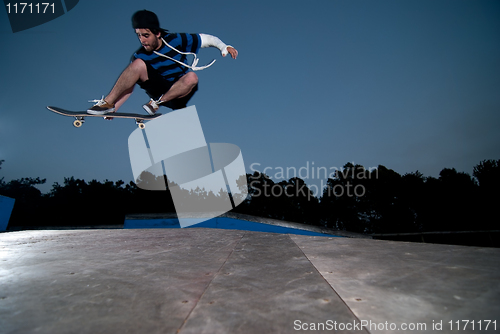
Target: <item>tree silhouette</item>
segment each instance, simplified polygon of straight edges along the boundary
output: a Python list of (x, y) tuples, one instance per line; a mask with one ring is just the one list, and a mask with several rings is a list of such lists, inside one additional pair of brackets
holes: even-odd
[(46, 179), (34, 178), (22, 178), (18, 180), (12, 180), (7, 183), (3, 182), (3, 177), (0, 181), (0, 195), (6, 196), (15, 199), (14, 207), (10, 219), (11, 221), (22, 220), (37, 222), (38, 218), (37, 216), (40, 210), (44, 209), (45, 202), (40, 190), (35, 187), (37, 185), (46, 183)]
[(265, 174), (257, 172), (253, 174), (247, 174), (248, 194), (247, 199), (234, 211), (242, 213), (250, 214), (266, 218), (283, 219), (283, 215), (280, 208), (282, 194), (280, 194), (281, 185), (276, 185), (276, 183)]
[(327, 184), (320, 200), (320, 205), (323, 224), (328, 227), (341, 230), (346, 230), (363, 233), (367, 233), (371, 230), (370, 225), (370, 220), (376, 219), (377, 212), (372, 208), (364, 197), (366, 194), (367, 188), (370, 184), (371, 173), (362, 166), (348, 163), (340, 170), (335, 171), (334, 177), (327, 180)]
[(302, 179), (298, 178), (293, 178), (287, 181), (283, 181), (276, 183), (264, 173), (254, 172), (254, 174), (247, 174), (248, 193), (247, 198), (240, 206), (236, 207), (233, 211), (263, 217), (315, 225), (319, 225), (319, 214), (317, 209), (318, 200)]
[(425, 223), (430, 217), (424, 213), (429, 205), (427, 200), (429, 195), (426, 190), (426, 179), (423, 174), (418, 171), (404, 174), (401, 179), (401, 204), (407, 208), (408, 212), (407, 211), (408, 224), (413, 227), (412, 231), (419, 232), (423, 231)]
[(280, 196), (281, 200), (281, 208), (283, 211), (283, 216), (284, 220), (298, 222), (310, 225), (319, 225), (320, 215), (317, 208), (319, 201), (301, 178), (295, 177), (287, 181), (280, 182), (279, 185), (283, 190), (283, 194)]
[(476, 209), (477, 213), (477, 220), (482, 222), (482, 228), (490, 230), (491, 229), (500, 229), (498, 219), (493, 218), (497, 215), (495, 211), (500, 199), (500, 159), (498, 160), (482, 160), (473, 170), (473, 175), (479, 184), (478, 197), (478, 204)]
[(486, 190), (495, 189), (497, 193), (500, 186), (500, 159), (498, 160), (483, 160), (477, 165), (473, 168), (473, 176), (478, 180), (479, 186)]
[(474, 220), (474, 215), (471, 209), (476, 207), (476, 203), (477, 187), (471, 176), (465, 173), (458, 172), (453, 168), (445, 168), (440, 172), (439, 181), (439, 188), (435, 190), (440, 197), (438, 201), (440, 207), (436, 209), (435, 214), (437, 219), (432, 227), (435, 230), (447, 230), (452, 231), (463, 230), (467, 230), (471, 225)]
[[(494, 211), (499, 200), (500, 178), (500, 160), (484, 160), (474, 167), (473, 177), (452, 168), (443, 168), (438, 178), (425, 176), (418, 171), (402, 175), (382, 165), (368, 171), (364, 166), (348, 163), (329, 178), (320, 198), (315, 197), (304, 181), (296, 177), (278, 182), (259, 172), (242, 176), (236, 182), (241, 193), (233, 198), (243, 202), (232, 211), (256, 216), (329, 227), (336, 229), (362, 233), (399, 233), (410, 232), (499, 230)], [(177, 186), (184, 203), (194, 203), (198, 211), (209, 211), (215, 206), (228, 204), (228, 189), (221, 189), (216, 193), (202, 189), (185, 190), (163, 177), (144, 172), (135, 183), (92, 180), (88, 182), (73, 177), (65, 178), (63, 184), (54, 183), (49, 193), (43, 194), (35, 187), (47, 181), (39, 178), (24, 178), (7, 182), (0, 178), (0, 194), (16, 199), (9, 226), (33, 227), (47, 224), (69, 226), (122, 224), (126, 214), (141, 213), (176, 213), (170, 190)], [(0, 168), (5, 161), (0, 160)]]
[(418, 229), (416, 224), (415, 213), (409, 202), (405, 197), (406, 193), (405, 184), (406, 179), (394, 171), (389, 169), (384, 166), (379, 166), (375, 177), (370, 178), (366, 185), (367, 189), (367, 193), (363, 200), (369, 207), (371, 211), (375, 213), (374, 217), (370, 221), (370, 230), (376, 233), (395, 233), (414, 232)]

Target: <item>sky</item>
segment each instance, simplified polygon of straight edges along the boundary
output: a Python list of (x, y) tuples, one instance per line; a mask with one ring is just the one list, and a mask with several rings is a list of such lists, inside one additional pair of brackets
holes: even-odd
[[(486, 159), (500, 159), (500, 0), (364, 0), (260, 1), (81, 0), (74, 8), (55, 20), (21, 32), (12, 33), (6, 10), (0, 10), (0, 74), (2, 81), (0, 92), (0, 160), (4, 160), (0, 174), (4, 181), (26, 177), (40, 177), (48, 180), (40, 189), (47, 193), (55, 182), (62, 184), (66, 176), (87, 180), (133, 181), (128, 149), (128, 137), (137, 127), (131, 120), (88, 118), (81, 128), (72, 127), (73, 119), (51, 113), (45, 106), (52, 105), (72, 110), (85, 110), (93, 104), (86, 102), (106, 95), (140, 44), (131, 26), (131, 16), (136, 10), (147, 9), (157, 13), (162, 27), (173, 32), (204, 33), (215, 35), (239, 51), (238, 59), (222, 58), (217, 49), (201, 49), (199, 65), (218, 59), (212, 67), (199, 72), (199, 90), (189, 104), (196, 105), (207, 143), (231, 143), (240, 147), (247, 172), (264, 171), (278, 181), (292, 177), (295, 170), (310, 185), (327, 181), (312, 172), (318, 168), (336, 170), (349, 162), (370, 168), (382, 165), (401, 174), (418, 171), (427, 176), (438, 177), (441, 169), (450, 168), (471, 174), (475, 165)], [(138, 87), (120, 111), (138, 113), (150, 98)]]

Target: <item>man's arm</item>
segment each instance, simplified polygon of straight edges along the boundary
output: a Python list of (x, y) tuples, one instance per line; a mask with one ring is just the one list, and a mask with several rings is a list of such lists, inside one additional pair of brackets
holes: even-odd
[(211, 47), (215, 47), (219, 49), (220, 50), (223, 57), (224, 57), (229, 53), (233, 59), (236, 59), (238, 52), (235, 48), (229, 45), (227, 45), (218, 38), (218, 37), (206, 34), (199, 34), (201, 39), (201, 48)]

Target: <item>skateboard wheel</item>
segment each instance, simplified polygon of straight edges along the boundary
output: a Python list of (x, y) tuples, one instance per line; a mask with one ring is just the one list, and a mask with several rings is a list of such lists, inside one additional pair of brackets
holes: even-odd
[(138, 123), (138, 127), (141, 129), (143, 129), (147, 126), (145, 124), (141, 122), (142, 123)]
[(82, 121), (78, 120), (75, 120), (73, 123), (74, 127), (78, 128), (82, 126), (83, 122), (82, 124)]

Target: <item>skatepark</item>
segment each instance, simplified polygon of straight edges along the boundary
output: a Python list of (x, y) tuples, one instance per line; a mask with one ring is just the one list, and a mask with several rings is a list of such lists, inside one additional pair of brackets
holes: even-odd
[[(296, 1), (292, 3), (273, 1), (119, 1), (66, 0), (47, 3), (5, 2), (0, 27), (4, 52), (0, 53), (4, 83), (0, 100), (0, 279), (0, 334), (119, 333), (225, 334), (324, 333), (471, 333), (498, 332), (500, 317), (500, 230), (496, 208), (500, 200), (500, 62), (500, 1)], [(216, 213), (207, 220), (190, 213)]]
[[(130, 216), (122, 227), (103, 229), (28, 230), (0, 233), (0, 316), (2, 333), (236, 333), (353, 332), (372, 333), (441, 332), (446, 333), (495, 331), (500, 310), (500, 268), (500, 250), (495, 248), (430, 244), (375, 240), (360, 235), (307, 228), (296, 224), (256, 218), (252, 221), (231, 217), (230, 226), (219, 223), (219, 227), (161, 228), (147, 225), (148, 217)], [(168, 218), (156, 216), (148, 219), (153, 225), (161, 221), (168, 226)], [(270, 227), (267, 232), (257, 231), (256, 224)], [(283, 230), (279, 233), (269, 231), (277, 227)]]

